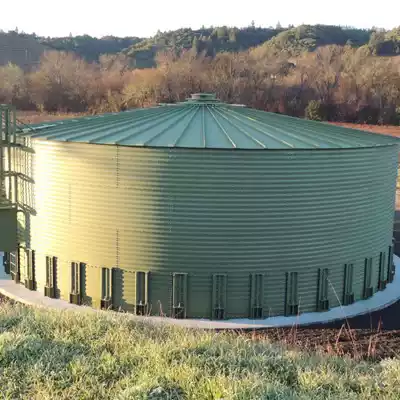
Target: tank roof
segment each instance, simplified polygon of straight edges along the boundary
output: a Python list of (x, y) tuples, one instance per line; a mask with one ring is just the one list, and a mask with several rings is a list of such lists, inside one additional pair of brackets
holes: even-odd
[(238, 105), (222, 103), (213, 94), (199, 93), (180, 103), (159, 105), (155, 107), (136, 109), (123, 112), (81, 117), (25, 127), (20, 132), (34, 138), (47, 140), (142, 147), (228, 149), (334, 149), (385, 146), (400, 143), (397, 138), (315, 121), (306, 120), (258, 110)]

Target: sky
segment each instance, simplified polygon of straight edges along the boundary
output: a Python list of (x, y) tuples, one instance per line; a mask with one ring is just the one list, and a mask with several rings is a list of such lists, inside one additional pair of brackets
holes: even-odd
[(288, 0), (282, 1), (260, 0), (199, 0), (120, 0), (116, 1), (98, 0), (18, 0), (10, 1), (2, 0), (1, 15), (8, 17), (0, 19), (0, 29), (6, 31), (16, 29), (29, 33), (33, 32), (41, 36), (62, 36), (86, 34), (99, 37), (108, 35), (149, 37), (153, 35), (159, 30), (164, 31), (178, 29), (184, 27), (199, 28), (203, 25), (207, 27), (223, 25), (241, 27), (249, 26), (254, 19), (256, 27), (276, 26), (279, 21), (282, 26), (306, 24), (328, 24), (366, 28), (377, 27), (391, 29), (400, 25), (400, 0), (384, 0), (378, 4), (365, 0), (336, 0), (326, 3), (320, 0)]

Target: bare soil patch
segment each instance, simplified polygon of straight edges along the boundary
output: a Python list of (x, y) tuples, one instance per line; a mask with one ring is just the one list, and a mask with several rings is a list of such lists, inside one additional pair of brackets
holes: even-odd
[(35, 124), (43, 122), (48, 122), (58, 120), (73, 118), (86, 115), (85, 114), (69, 113), (49, 113), (45, 112), (41, 113), (34, 111), (17, 111), (17, 119), (18, 119), (17, 123), (30, 124)]
[(290, 347), (308, 351), (315, 351), (340, 356), (346, 355), (352, 358), (370, 360), (380, 360), (386, 358), (398, 357), (400, 353), (400, 301), (381, 310), (347, 319), (343, 319), (324, 324), (317, 324), (304, 327), (293, 326), (286, 328), (254, 330), (243, 334), (256, 338), (267, 338), (271, 341), (282, 343)]
[(253, 339), (262, 339), (267, 338), (271, 341), (301, 350), (328, 354), (338, 356), (347, 356), (351, 358), (367, 360), (381, 360), (387, 358), (398, 357), (400, 353), (400, 330), (384, 331), (379, 328), (375, 329), (349, 329), (345, 323), (341, 328), (295, 328), (283, 328), (270, 330), (266, 332), (255, 331), (247, 334), (252, 336)]
[(379, 125), (357, 124), (347, 123), (343, 123), (337, 122), (339, 123), (334, 123), (332, 124), (342, 126), (354, 129), (358, 129), (371, 132), (376, 133), (384, 134), (392, 136), (400, 137), (400, 126), (393, 126)]

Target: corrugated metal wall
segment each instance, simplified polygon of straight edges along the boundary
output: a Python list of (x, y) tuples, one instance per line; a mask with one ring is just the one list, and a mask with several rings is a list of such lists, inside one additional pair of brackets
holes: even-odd
[(394, 227), (394, 231), (393, 236), (394, 234), (395, 243), (394, 250), (395, 254), (400, 255), (400, 211), (398, 210), (396, 210), (395, 215)]
[[(170, 314), (173, 291), (173, 273), (187, 273), (187, 287), (177, 290), (185, 301), (187, 317), (212, 317), (213, 302), (226, 287), (225, 317), (248, 317), (250, 313), (250, 273), (263, 273), (263, 316), (283, 314), (285, 310), (286, 272), (298, 271), (298, 299), (300, 311), (316, 311), (318, 268), (328, 268), (330, 283), (328, 296), (332, 307), (342, 301), (345, 264), (351, 263), (355, 266), (353, 288), (356, 301), (363, 296), (364, 258), (373, 258), (373, 287), (377, 289), (380, 252), (385, 252), (387, 258), (392, 238), (397, 166), (397, 150), (394, 146), (338, 151), (236, 151), (165, 149), (147, 149), (34, 140), (36, 154), (34, 168), (37, 216), (32, 218), (32, 248), (36, 253), (38, 290), (43, 291), (45, 256), (58, 256), (58, 288), (61, 298), (68, 299), (71, 286), (70, 261), (86, 263), (84, 275), (84, 301), (97, 307), (101, 302), (101, 267), (114, 268), (113, 283), (114, 305), (133, 312), (136, 302), (136, 271), (149, 271), (149, 299), (152, 314)], [(226, 278), (215, 278), (213, 287), (213, 274), (226, 274)]]
[(399, 153), (398, 160), (398, 171), (396, 187), (396, 209), (394, 223), (394, 234), (395, 244), (394, 248), (395, 254), (400, 255), (400, 172), (399, 174), (400, 168), (400, 155)]

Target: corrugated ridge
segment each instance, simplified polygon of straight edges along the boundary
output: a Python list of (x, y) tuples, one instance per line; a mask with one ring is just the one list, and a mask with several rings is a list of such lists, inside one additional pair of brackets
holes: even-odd
[(33, 132), (25, 132), (33, 137), (51, 140), (147, 147), (243, 149), (330, 149), (379, 146), (399, 143), (397, 138), (311, 121), (286, 116), (247, 108), (235, 107), (225, 104), (190, 103), (160, 107), (89, 117), (85, 117), (32, 127)]

